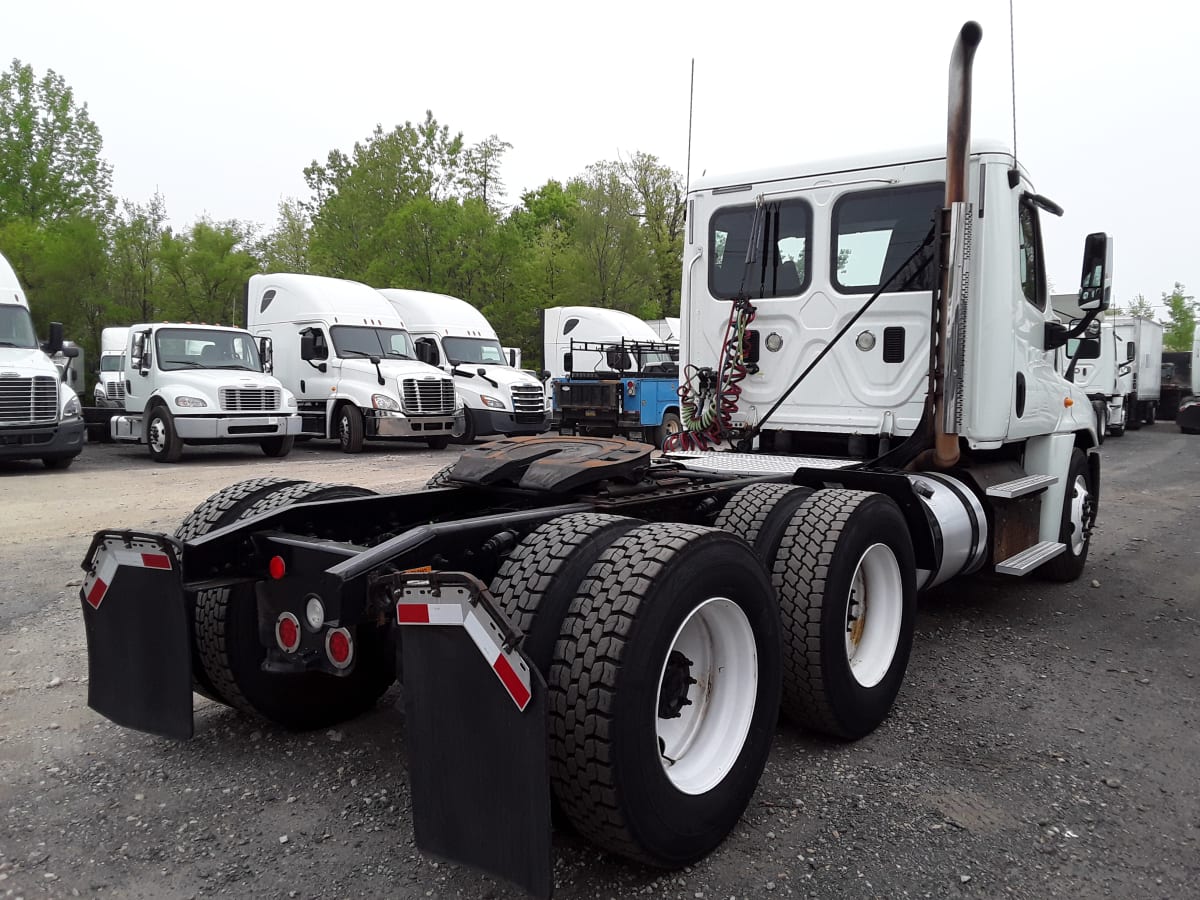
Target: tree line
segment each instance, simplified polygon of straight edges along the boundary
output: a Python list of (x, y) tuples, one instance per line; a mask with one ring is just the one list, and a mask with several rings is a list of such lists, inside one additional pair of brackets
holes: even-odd
[(1166, 310), (1166, 318), (1158, 318), (1154, 306), (1141, 294), (1136, 295), (1127, 307), (1116, 306), (1110, 311), (1110, 315), (1123, 315), (1140, 316), (1161, 322), (1164, 326), (1163, 342), (1165, 351), (1188, 351), (1192, 349), (1199, 307), (1194, 296), (1186, 294), (1184, 285), (1176, 281), (1172, 292), (1163, 292), (1160, 303)]
[(40, 76), (30, 66), (16, 59), (0, 76), (0, 247), (25, 285), (40, 331), (53, 319), (94, 358), (104, 326), (166, 320), (239, 323), (246, 280), (256, 272), (299, 272), (354, 279), (371, 285), (436, 291), (463, 298), (482, 310), (507, 345), (520, 346), (526, 359), (540, 359), (539, 309), (566, 304), (607, 306), (648, 318), (678, 315), (685, 191), (679, 174), (647, 152), (595, 163), (566, 183), (551, 179), (509, 204), (500, 168), (512, 146), (494, 134), (473, 145), (427, 112), (423, 121), (374, 130), (348, 152), (336, 148), (302, 171), (310, 196), (282, 201), (273, 224), (202, 218), (181, 229), (170, 224), (166, 198), (158, 194), (144, 202), (116, 197), (99, 127), (63, 78), (51, 70)]

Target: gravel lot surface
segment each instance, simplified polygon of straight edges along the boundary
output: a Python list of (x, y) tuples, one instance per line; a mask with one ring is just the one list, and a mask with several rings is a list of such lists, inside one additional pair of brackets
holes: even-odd
[[(624, 864), (567, 835), (556, 835), (556, 895), (563, 898), (678, 897), (1194, 897), (1200, 880), (1200, 540), (1200, 441), (1164, 423), (1105, 443), (1101, 518), (1084, 578), (1072, 585), (983, 577), (953, 583), (923, 600), (908, 677), (893, 714), (876, 733), (855, 744), (830, 743), (781, 724), (766, 773), (741, 825), (719, 850), (691, 870), (667, 874)], [(86, 708), (87, 665), (78, 594), (81, 560), (93, 531), (108, 525), (169, 530), (204, 497), (235, 480), (270, 474), (394, 489), (417, 486), (456, 454), (386, 446), (352, 457), (316, 441), (278, 462), (250, 450), (189, 448), (179, 465), (154, 465), (142, 449), (93, 444), (67, 473), (45, 472), (39, 464), (0, 463), (0, 897), (509, 897), (512, 893), (477, 874), (421, 856), (413, 845), (399, 688), (393, 688), (372, 713), (331, 731), (291, 734), (196, 698), (197, 738), (184, 745), (121, 729)]]

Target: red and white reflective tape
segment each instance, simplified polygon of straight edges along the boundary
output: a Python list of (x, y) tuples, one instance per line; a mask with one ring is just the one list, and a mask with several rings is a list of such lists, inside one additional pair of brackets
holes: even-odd
[(159, 548), (152, 545), (130, 549), (120, 546), (114, 547), (105, 543), (97, 550), (94, 571), (85, 577), (81, 591), (82, 598), (94, 609), (98, 610), (115, 576), (119, 566), (126, 566), (164, 570), (172, 570), (170, 557)]
[[(402, 625), (450, 625), (463, 626), (520, 711), (524, 711), (532, 696), (532, 679), (527, 665), (517, 652), (504, 650), (501, 630), (482, 607), (470, 605), (464, 588), (461, 602), (426, 603), (419, 599), (399, 599), (396, 606), (397, 622)], [(442, 586), (441, 593), (443, 597), (453, 590)]]

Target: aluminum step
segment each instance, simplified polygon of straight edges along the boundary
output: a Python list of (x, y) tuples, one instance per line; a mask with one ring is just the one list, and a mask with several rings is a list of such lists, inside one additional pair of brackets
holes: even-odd
[(1042, 541), (1015, 555), (995, 565), (996, 573), (1023, 576), (1064, 552), (1067, 548), (1065, 543), (1054, 541)]
[(1034, 474), (1010, 481), (992, 485), (985, 490), (987, 496), (1005, 499), (1013, 499), (1028, 495), (1046, 488), (1058, 482), (1058, 476), (1045, 474)]
[(663, 454), (667, 458), (678, 462), (690, 469), (715, 473), (748, 475), (789, 474), (800, 468), (838, 469), (857, 464), (856, 460), (717, 451), (674, 451)]

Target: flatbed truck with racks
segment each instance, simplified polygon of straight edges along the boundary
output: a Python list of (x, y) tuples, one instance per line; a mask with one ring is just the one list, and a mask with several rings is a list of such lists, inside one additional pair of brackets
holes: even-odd
[[(972, 148), (969, 138), (971, 63), (982, 30), (968, 22), (954, 46), (946, 149), (700, 180), (689, 187), (682, 291), (685, 379), (696, 429), (661, 457), (648, 445), (601, 437), (517, 437), (469, 448), (421, 491), (379, 495), (354, 487), (263, 478), (230, 486), (198, 507), (172, 536), (115, 529), (98, 532), (85, 558), (81, 597), (89, 650), (89, 705), (121, 725), (179, 739), (192, 737), (192, 691), (292, 728), (325, 727), (370, 707), (399, 673), (404, 685), (407, 759), (416, 842), (424, 851), (478, 867), (543, 898), (553, 891), (551, 804), (579, 834), (609, 852), (666, 869), (693, 864), (719, 845), (746, 809), (765, 765), (779, 712), (810, 730), (847, 740), (868, 734), (888, 715), (903, 681), (912, 645), (917, 592), (977, 570), (1075, 580), (1085, 567), (1100, 488), (1095, 420), (1086, 393), (1056, 370), (1054, 354), (1110, 304), (1112, 245), (1103, 233), (1086, 240), (1077, 328), (1060, 324), (1048, 302), (1038, 214), (1057, 210), (1003, 147)], [(860, 268), (837, 268), (839, 244), (879, 254)], [(815, 256), (813, 234), (833, 246)]]

